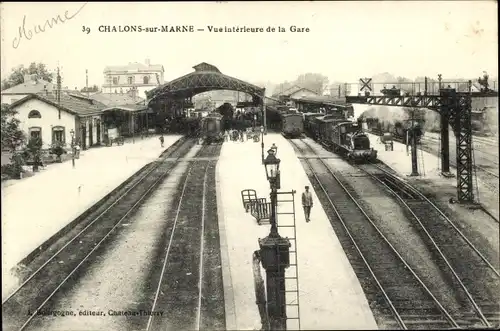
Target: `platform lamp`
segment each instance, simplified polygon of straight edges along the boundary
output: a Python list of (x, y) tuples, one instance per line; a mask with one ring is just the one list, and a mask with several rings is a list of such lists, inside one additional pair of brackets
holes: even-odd
[(285, 269), (289, 267), (290, 263), (290, 242), (288, 238), (284, 238), (279, 235), (277, 227), (277, 197), (280, 186), (280, 169), (279, 171), (280, 160), (275, 155), (275, 149), (268, 149), (268, 155), (264, 161), (264, 165), (266, 169), (266, 173), (271, 189), (271, 210), (270, 219), (271, 227), (269, 235), (263, 239), (259, 239), (260, 252), (262, 265), (266, 271), (267, 311), (270, 323), (270, 330), (286, 330), (286, 304)]
[(74, 139), (75, 133), (73, 129), (70, 130), (71, 140), (72, 158), (72, 167), (75, 168), (75, 143)]

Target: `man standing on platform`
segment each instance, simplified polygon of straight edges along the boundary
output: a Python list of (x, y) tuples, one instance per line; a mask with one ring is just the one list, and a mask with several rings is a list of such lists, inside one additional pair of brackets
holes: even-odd
[(313, 203), (312, 195), (309, 191), (309, 186), (305, 186), (305, 192), (302, 193), (302, 203), (306, 220), (306, 222), (309, 222), (310, 220), (310, 214)]

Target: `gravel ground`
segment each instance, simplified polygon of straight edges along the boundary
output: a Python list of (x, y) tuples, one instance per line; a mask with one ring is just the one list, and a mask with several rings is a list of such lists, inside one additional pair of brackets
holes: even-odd
[(459, 310), (461, 306), (457, 298), (453, 295), (454, 291), (453, 284), (449, 280), (448, 275), (441, 270), (439, 265), (434, 258), (433, 251), (429, 247), (427, 242), (421, 236), (420, 232), (414, 225), (407, 213), (387, 191), (366, 174), (358, 174), (353, 176), (342, 169), (351, 167), (351, 174), (360, 171), (342, 161), (338, 162), (328, 160), (326, 161), (334, 170), (335, 174), (350, 191), (367, 213), (396, 249), (416, 272), (443, 305), (451, 312)]
[[(482, 168), (495, 173), (499, 175), (498, 154), (498, 145), (494, 146), (483, 143), (474, 143), (475, 147), (475, 164), (481, 168), (476, 169), (477, 185), (474, 181), (474, 187), (477, 187), (478, 191), (474, 192), (477, 197), (478, 193), (481, 204), (499, 220), (499, 202), (498, 198), (499, 194), (499, 179), (490, 173), (480, 170)], [(422, 142), (422, 150), (426, 151), (435, 155), (440, 155), (439, 146), (439, 141), (435, 139), (424, 139)], [(450, 171), (451, 170), (456, 173), (456, 169), (452, 168), (456, 165), (456, 157), (455, 140), (450, 136)], [(452, 196), (456, 196), (456, 192), (452, 195)]]
[[(497, 269), (500, 269), (500, 234), (499, 223), (497, 222), (480, 209), (470, 209), (466, 205), (454, 204), (449, 204), (449, 198), (456, 195), (456, 188), (449, 185), (440, 185), (440, 180), (429, 180), (408, 178), (407, 181), (417, 188), (437, 205), (457, 226), (464, 234), (493, 264)], [(447, 181), (447, 179), (442, 179), (442, 181)]]
[[(416, 226), (408, 212), (400, 207), (396, 200), (371, 178), (366, 178), (359, 170), (343, 161), (338, 160), (326, 160), (336, 174), (354, 194), (358, 198), (361, 205), (377, 224), (382, 231), (408, 261), (410, 265), (414, 266), (422, 280), (426, 283), (438, 298), (452, 314), (466, 309), (461, 291), (457, 290), (457, 285), (444, 267), (442, 261), (436, 260), (436, 254), (429, 241)], [(493, 233), (486, 241), (486, 246), (497, 243), (496, 250), (489, 247), (489, 257), (495, 258), (494, 262), (498, 262), (498, 222)], [(476, 225), (476, 228), (485, 231), (493, 225), (491, 218), (486, 224)], [(318, 145), (307, 141), (316, 152), (322, 149)], [(481, 237), (475, 232), (476, 240)], [(362, 281), (364, 290), (367, 283)], [(455, 233), (450, 233), (449, 237), (454, 237)], [(460, 227), (466, 227), (462, 223)]]
[[(203, 189), (205, 172), (209, 162), (201, 161), (193, 165), (188, 181), (171, 246), (167, 260), (161, 262), (166, 264), (165, 270), (155, 310), (164, 311), (164, 315), (153, 318), (153, 329), (191, 330), (206, 326), (209, 330), (223, 328), (224, 315), (220, 309), (224, 307), (222, 289), (222, 277), (208, 280), (205, 276), (221, 276), (221, 272), (213, 272), (220, 267), (220, 251), (215, 247), (214, 234), (213, 223), (218, 214), (212, 215), (214, 209), (210, 206), (215, 201), (211, 200), (205, 201), (205, 212), (201, 208), (203, 204)], [(200, 256), (202, 245), (202, 236), (208, 242), (203, 241), (203, 251), (208, 248), (209, 252), (203, 252), (204, 256), (211, 257), (204, 262), (203, 269), (200, 269)], [(210, 210), (210, 217), (207, 218), (207, 206)], [(175, 218), (172, 214), (169, 218)], [(218, 309), (214, 306), (222, 306)], [(211, 175), (215, 174), (212, 169)], [(202, 281), (200, 286), (200, 275)]]
[[(137, 311), (141, 299), (146, 278), (151, 269), (157, 268), (156, 261), (152, 258), (157, 247), (165, 245), (161, 240), (165, 226), (172, 220), (164, 216), (170, 211), (170, 206), (175, 195), (174, 193), (187, 165), (180, 163), (172, 173), (142, 205), (132, 217), (118, 229), (116, 236), (104, 251), (100, 252), (85, 271), (78, 276), (82, 277), (67, 291), (63, 291), (58, 294), (50, 308), (52, 310), (73, 310), (77, 314), (76, 318), (46, 317), (39, 319), (37, 324), (33, 324), (33, 329), (40, 330), (131, 330), (130, 319), (124, 316), (112, 316), (112, 311)], [(95, 312), (101, 314), (101, 316), (77, 316), (83, 312)], [(140, 318), (148, 320), (146, 316)]]

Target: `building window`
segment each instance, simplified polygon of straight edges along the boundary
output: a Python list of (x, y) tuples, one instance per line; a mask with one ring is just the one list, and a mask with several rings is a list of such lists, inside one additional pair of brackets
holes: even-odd
[(113, 77), (113, 83), (114, 85), (118, 85), (119, 79), (118, 77)]
[(143, 79), (143, 83), (145, 84), (149, 84), (149, 77), (148, 76), (144, 76)]
[(61, 126), (56, 126), (52, 128), (52, 142), (53, 144), (60, 143), (65, 144), (65, 128)]
[(134, 80), (134, 78), (135, 77), (131, 76), (129, 77), (128, 78), (128, 84), (133, 84)]
[(41, 139), (41, 128), (39, 127), (32, 127), (30, 128), (29, 129), (29, 135), (30, 139), (32, 139), (36, 138)]
[(41, 118), (41, 115), (39, 111), (37, 110), (33, 110), (28, 114), (28, 118)]

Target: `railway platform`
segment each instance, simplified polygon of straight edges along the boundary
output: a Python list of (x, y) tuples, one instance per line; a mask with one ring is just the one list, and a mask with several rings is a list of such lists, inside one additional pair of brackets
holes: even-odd
[[(315, 203), (311, 213), (311, 222), (306, 224), (300, 200), (300, 196), (306, 185), (312, 186), (289, 142), (281, 134), (271, 133), (264, 137), (265, 148), (269, 148), (274, 142), (278, 147), (277, 157), (281, 159), (281, 191), (296, 190), (295, 201), (300, 311), (301, 329), (376, 329), (377, 325), (358, 280), (326, 215), (314, 191), (312, 192)], [(269, 232), (270, 225), (258, 225), (251, 213), (246, 213), (241, 200), (241, 191), (245, 189), (254, 189), (260, 198), (269, 198), (270, 189), (261, 160), (261, 144), (249, 141), (242, 143), (224, 142), (217, 167), (217, 193), (226, 312), (226, 328), (242, 330), (256, 329), (260, 327), (260, 319), (256, 302), (252, 269), (252, 253), (259, 248), (258, 238), (264, 238)]]
[(83, 156), (76, 160), (75, 169), (70, 162), (54, 164), (32, 177), (21, 180), (2, 188), (2, 273), (3, 277), (2, 286), (4, 295), (9, 293), (8, 289), (16, 284), (16, 279), (10, 273), (11, 269), (38, 247), (90, 207), (112, 191), (145, 165), (158, 158), (163, 151), (180, 139), (181, 135), (173, 135), (165, 136), (164, 148), (161, 147), (157, 135), (120, 146), (87, 150)]

